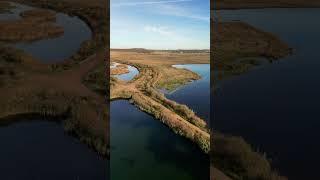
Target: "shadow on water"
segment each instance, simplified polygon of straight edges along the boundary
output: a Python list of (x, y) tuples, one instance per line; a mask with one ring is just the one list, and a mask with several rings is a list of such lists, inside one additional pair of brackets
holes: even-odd
[[(205, 180), (209, 179), (209, 158), (200, 151), (200, 149), (189, 141), (175, 134), (158, 120), (156, 120), (151, 116), (141, 111), (125, 100), (111, 101), (111, 119), (110, 123), (111, 131), (111, 157), (110, 161), (111, 167), (111, 179), (118, 180), (126, 179), (135, 180), (148, 179), (161, 180), (165, 179), (172, 180), (180, 179), (189, 180)], [(125, 109), (125, 114), (122, 110)]]
[(236, 135), (244, 137), (248, 142), (261, 151), (266, 152), (269, 157), (272, 158), (274, 167), (279, 170), (282, 175), (288, 176), (289, 179), (319, 179), (318, 166), (319, 158), (320, 144), (317, 140), (320, 136), (319, 129), (320, 127), (318, 106), (320, 99), (320, 88), (319, 79), (320, 57), (319, 53), (320, 25), (319, 21), (314, 21), (315, 17), (320, 17), (320, 9), (256, 9), (254, 10), (228, 10), (219, 12), (220, 16), (225, 20), (237, 19), (248, 23), (262, 30), (273, 33), (289, 44), (295, 50), (293, 55), (285, 58), (275, 64), (271, 64), (264, 68), (260, 68), (229, 80), (220, 82), (220, 93), (215, 94), (214, 101), (214, 129), (224, 133)]
[(53, 180), (58, 179), (64, 180), (77, 179), (88, 179), (104, 180), (108, 178), (107, 160), (99, 157), (96, 152), (94, 152), (78, 140), (66, 134), (65, 133), (61, 124), (57, 122), (53, 122), (52, 119), (43, 119), (19, 119), (19, 121), (10, 124), (6, 123), (0, 126), (0, 157), (1, 161), (0, 165), (1, 173), (1, 179), (24, 179), (26, 180), (41, 179)]

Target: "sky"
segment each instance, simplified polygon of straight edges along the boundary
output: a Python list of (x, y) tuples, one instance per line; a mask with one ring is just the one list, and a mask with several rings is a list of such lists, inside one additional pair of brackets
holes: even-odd
[(111, 0), (110, 25), (110, 39), (111, 48), (135, 48), (158, 49), (209, 49), (210, 45), (210, 4), (209, 0)]

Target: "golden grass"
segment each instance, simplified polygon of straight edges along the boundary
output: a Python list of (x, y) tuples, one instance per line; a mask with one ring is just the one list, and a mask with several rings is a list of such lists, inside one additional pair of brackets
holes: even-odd
[(117, 64), (116, 67), (110, 69), (110, 75), (119, 75), (129, 73), (129, 70), (127, 65), (123, 64)]
[[(211, 70), (217, 72), (215, 79), (221, 79), (225, 78), (229, 76), (238, 75), (246, 72), (250, 70), (259, 65), (257, 58), (259, 57), (263, 57), (270, 61), (277, 60), (290, 54), (292, 50), (287, 44), (271, 33), (265, 32), (254, 27), (246, 23), (240, 22), (218, 22), (217, 28), (213, 30), (213, 21), (211, 27), (214, 33), (212, 33), (211, 40), (212, 44), (211, 45), (212, 52), (211, 57), (213, 64), (211, 67)], [(245, 58), (252, 58), (251, 61), (240, 61)]]
[(120, 98), (124, 99), (128, 99), (140, 109), (152, 115), (157, 119), (158, 119), (179, 135), (183, 136), (195, 143), (206, 153), (208, 153), (210, 148), (210, 135), (205, 122), (200, 118), (195, 115), (193, 111), (186, 106), (167, 99), (163, 94), (159, 92), (159, 88), (166, 88), (173, 86), (177, 87), (196, 79), (200, 79), (200, 76), (193, 72), (185, 69), (180, 69), (172, 67), (173, 64), (198, 63), (209, 63), (209, 53), (195, 54), (189, 53), (188, 56), (179, 53), (165, 52), (166, 53), (159, 52), (147, 53), (139, 49), (139, 53), (131, 50), (127, 51), (123, 50), (119, 51), (111, 51), (111, 61), (138, 67), (139, 73), (133, 80), (126, 82), (115, 78), (111, 78), (110, 96), (112, 100)]

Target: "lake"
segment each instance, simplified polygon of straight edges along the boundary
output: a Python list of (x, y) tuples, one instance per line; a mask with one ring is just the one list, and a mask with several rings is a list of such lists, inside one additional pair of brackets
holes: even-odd
[(185, 104), (189, 107), (200, 117), (206, 121), (209, 122), (210, 118), (210, 64), (186, 64), (184, 65), (174, 65), (174, 67), (179, 68), (184, 68), (194, 72), (200, 75), (201, 79), (192, 82), (185, 85), (170, 93), (166, 93), (165, 96), (169, 99), (173, 100), (179, 103)]
[(225, 21), (232, 20), (239, 20), (244, 21), (264, 31), (273, 33), (289, 44), (290, 47), (294, 48), (294, 54), (284, 58), (280, 61), (275, 63), (269, 64), (242, 75), (218, 82), (219, 88), (219, 92), (214, 95), (214, 102), (213, 107), (214, 115), (213, 128), (221, 132), (244, 137), (245, 140), (261, 151), (265, 152), (272, 160), (273, 167), (279, 170), (280, 174), (287, 176), (290, 179), (319, 179), (318, 166), (320, 159), (320, 144), (317, 140), (320, 136), (319, 130), (320, 126), (319, 101), (320, 103), (320, 85), (319, 81), (320, 77), (320, 55), (318, 51), (318, 46), (320, 38), (320, 22), (315, 20), (317, 16), (320, 17), (320, 9), (298, 9), (262, 9), (240, 10), (223, 10), (218, 12), (219, 16)]
[(158, 180), (175, 180), (179, 179), (188, 180), (209, 180), (209, 156), (203, 153), (198, 146), (194, 144), (190, 141), (176, 134), (170, 129), (159, 121), (155, 119), (151, 116), (141, 111), (131, 104), (126, 100), (117, 100), (111, 102), (111, 107), (110, 111), (111, 115), (110, 126), (111, 155), (110, 164), (111, 179), (118, 180), (128, 179), (133, 180), (149, 179)]
[[(10, 45), (12, 46), (25, 51), (41, 61), (46, 63), (50, 63), (62, 61), (70, 57), (78, 51), (80, 47), (82, 42), (90, 39), (92, 35), (91, 29), (89, 27), (86, 23), (76, 16), (72, 17), (66, 14), (60, 13), (56, 13), (56, 24), (64, 28), (64, 35), (55, 38), (45, 39), (29, 42), (21, 42)], [(10, 13), (6, 13), (0, 14), (0, 20), (15, 20), (20, 19), (19, 14), (24, 11), (29, 10), (34, 8), (29, 6), (15, 3), (12, 3), (17, 7)]]
[(28, 120), (16, 122), (8, 125), (0, 125), (0, 157), (1, 161), (0, 165), (1, 173), (1, 179), (17, 179), (32, 180), (36, 179), (57, 180), (55, 179), (64, 180), (78, 179), (81, 180), (89, 180), (93, 179), (98, 180), (104, 180), (108, 179), (107, 160), (97, 156), (97, 153), (88, 148), (87, 146), (75, 138), (65, 134), (62, 125), (58, 123), (46, 121), (45, 119), (35, 119), (31, 120)]

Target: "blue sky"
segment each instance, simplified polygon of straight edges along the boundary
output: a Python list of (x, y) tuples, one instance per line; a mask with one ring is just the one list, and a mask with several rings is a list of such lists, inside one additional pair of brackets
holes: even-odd
[(111, 48), (136, 48), (159, 49), (209, 49), (210, 45), (210, 7), (209, 0), (111, 0), (111, 17), (110, 21), (111, 41)]

